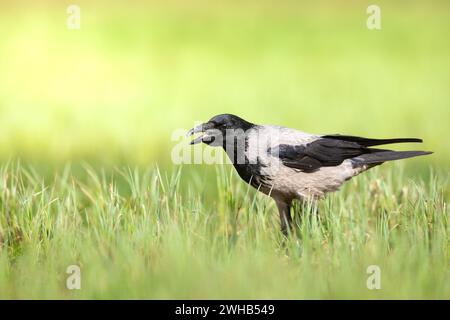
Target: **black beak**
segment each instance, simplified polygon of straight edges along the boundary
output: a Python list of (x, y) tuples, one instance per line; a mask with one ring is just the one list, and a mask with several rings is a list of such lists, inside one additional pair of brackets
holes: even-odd
[(193, 135), (197, 133), (203, 133), (203, 135), (201, 135), (190, 142), (191, 145), (201, 143), (199, 142), (203, 142), (203, 138), (205, 137), (205, 132), (210, 129), (214, 128), (214, 124), (209, 122), (207, 122), (199, 125), (188, 131), (186, 135), (188, 137)]

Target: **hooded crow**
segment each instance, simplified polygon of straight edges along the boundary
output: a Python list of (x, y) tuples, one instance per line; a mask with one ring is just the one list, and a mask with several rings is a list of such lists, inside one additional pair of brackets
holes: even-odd
[(344, 182), (361, 173), (384, 162), (431, 154), (433, 152), (417, 151), (396, 151), (385, 149), (371, 148), (380, 145), (411, 142), (422, 142), (422, 139), (410, 138), (374, 139), (337, 134), (325, 135), (311, 134), (282, 126), (262, 125), (253, 124), (237, 116), (230, 114), (223, 114), (212, 117), (209, 121), (189, 130), (188, 136), (200, 133), (190, 144), (204, 143), (210, 146), (223, 148), (231, 161), (240, 177), (259, 191), (271, 197), (275, 200), (281, 220), (281, 229), (284, 235), (288, 234), (292, 220), (290, 211), (292, 200), (317, 200), (323, 198), (326, 193), (338, 190)]

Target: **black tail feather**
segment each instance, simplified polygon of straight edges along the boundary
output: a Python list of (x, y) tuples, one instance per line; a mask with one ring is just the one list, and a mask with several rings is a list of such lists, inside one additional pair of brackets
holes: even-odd
[(377, 152), (370, 153), (359, 156), (352, 159), (355, 163), (360, 164), (380, 164), (384, 162), (409, 158), (419, 156), (432, 154), (434, 152), (420, 151), (396, 151), (385, 150)]
[(335, 135), (327, 135), (322, 138), (326, 138), (339, 140), (351, 142), (355, 142), (362, 146), (368, 147), (372, 146), (388, 144), (399, 143), (406, 143), (411, 142), (420, 143), (424, 141), (422, 139), (414, 138), (404, 138), (382, 139), (375, 139), (353, 136), (341, 135), (337, 134)]

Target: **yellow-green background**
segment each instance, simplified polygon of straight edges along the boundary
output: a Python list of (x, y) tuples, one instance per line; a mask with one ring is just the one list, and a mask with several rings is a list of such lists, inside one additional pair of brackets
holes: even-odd
[[(99, 166), (128, 165), (147, 165), (158, 161), (161, 166), (170, 167), (171, 133), (178, 128), (189, 129), (196, 120), (205, 120), (218, 113), (235, 113), (254, 122), (285, 125), (316, 133), (342, 133), (378, 137), (410, 136), (423, 138), (426, 144), (418, 147), (437, 152), (431, 157), (407, 161), (408, 165), (425, 168), (430, 164), (449, 167), (450, 149), (448, 122), (450, 118), (450, 7), (447, 1), (376, 1), (381, 8), (382, 30), (368, 30), (366, 9), (373, 1), (195, 1), (2, 1), (0, 5), (0, 159), (17, 159), (50, 168), (64, 163), (84, 160)], [(68, 4), (78, 4), (81, 9), (81, 30), (69, 30), (66, 25)]]

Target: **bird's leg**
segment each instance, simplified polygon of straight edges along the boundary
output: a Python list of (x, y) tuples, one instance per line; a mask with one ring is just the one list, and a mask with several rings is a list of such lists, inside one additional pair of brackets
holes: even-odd
[(275, 202), (276, 202), (280, 217), (281, 229), (282, 232), (284, 236), (288, 237), (289, 233), (289, 230), (291, 230), (291, 226), (292, 220), (290, 212), (291, 204), (290, 200), (289, 202), (288, 202), (276, 200)]

